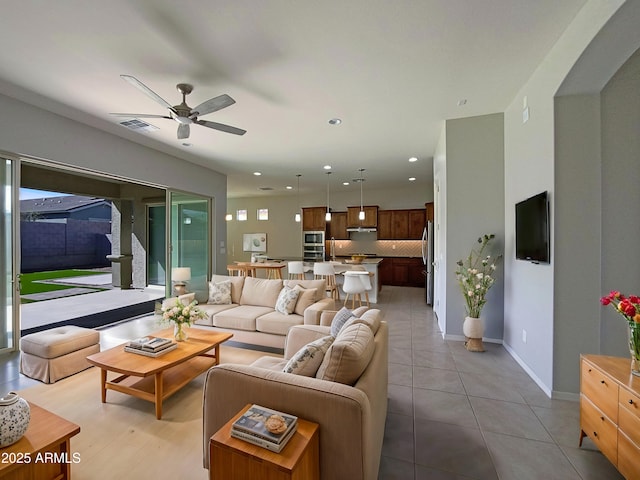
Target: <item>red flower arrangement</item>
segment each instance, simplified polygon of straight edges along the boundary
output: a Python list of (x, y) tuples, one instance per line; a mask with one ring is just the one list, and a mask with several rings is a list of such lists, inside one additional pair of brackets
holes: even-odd
[(611, 291), (608, 295), (601, 298), (600, 303), (604, 306), (612, 305), (627, 321), (629, 326), (629, 346), (632, 359), (631, 371), (635, 375), (640, 375), (640, 297), (632, 295), (626, 296), (617, 291)]

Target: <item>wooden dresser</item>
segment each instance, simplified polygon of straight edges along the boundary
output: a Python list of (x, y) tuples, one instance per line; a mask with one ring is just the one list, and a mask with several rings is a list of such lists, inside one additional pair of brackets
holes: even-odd
[(596, 355), (581, 355), (580, 436), (580, 446), (585, 435), (589, 437), (627, 480), (640, 480), (640, 377), (633, 376), (630, 372), (630, 359)]

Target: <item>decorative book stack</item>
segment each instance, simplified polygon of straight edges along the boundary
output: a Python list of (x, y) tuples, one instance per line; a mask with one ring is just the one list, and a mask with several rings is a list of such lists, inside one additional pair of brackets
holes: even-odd
[(158, 337), (143, 337), (132, 341), (125, 345), (124, 350), (128, 352), (153, 357), (157, 357), (177, 348), (177, 343), (169, 339)]
[(232, 425), (231, 432), (231, 436), (248, 442), (275, 452), (280, 452), (296, 431), (297, 423), (297, 417), (273, 410), (254, 404), (239, 418)]

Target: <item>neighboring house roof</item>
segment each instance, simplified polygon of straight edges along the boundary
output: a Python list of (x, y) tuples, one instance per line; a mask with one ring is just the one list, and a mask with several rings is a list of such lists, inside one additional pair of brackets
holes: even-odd
[(36, 212), (45, 214), (48, 213), (55, 213), (72, 212), (81, 210), (103, 204), (110, 205), (110, 201), (104, 199), (93, 197), (71, 195), (65, 196), (20, 200), (20, 213), (27, 213)]

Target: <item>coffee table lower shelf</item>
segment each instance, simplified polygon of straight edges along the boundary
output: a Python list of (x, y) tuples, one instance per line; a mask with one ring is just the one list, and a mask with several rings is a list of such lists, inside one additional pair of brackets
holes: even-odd
[(106, 404), (106, 391), (111, 390), (130, 395), (154, 403), (156, 407), (156, 419), (162, 419), (162, 402), (168, 398), (198, 376), (217, 364), (217, 358), (209, 356), (198, 356), (171, 368), (157, 372), (153, 375), (145, 377), (140, 377), (129, 375), (121, 375), (108, 381), (106, 368), (101, 370), (102, 402)]

